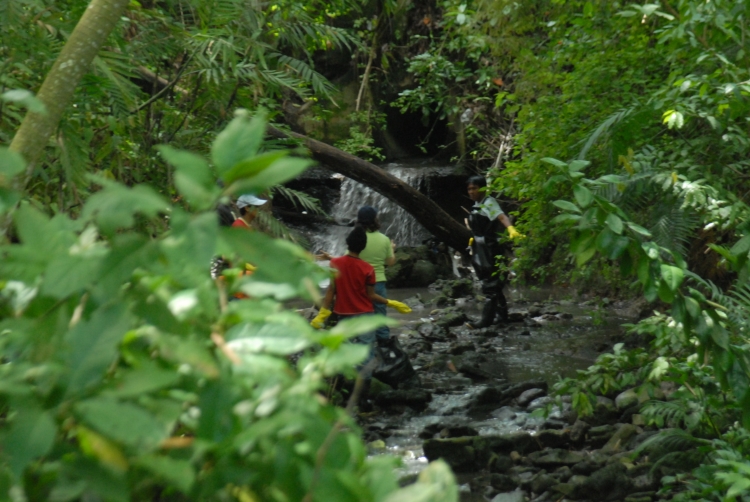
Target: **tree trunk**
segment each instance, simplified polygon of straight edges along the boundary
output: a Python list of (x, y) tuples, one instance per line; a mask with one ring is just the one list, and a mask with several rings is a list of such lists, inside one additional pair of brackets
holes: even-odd
[(28, 163), (28, 167), (25, 178), (20, 181), (22, 190), (25, 186), (26, 181), (45, 148), (50, 137), (54, 133), (66, 107), (70, 104), (79, 81), (89, 69), (94, 58), (124, 12), (130, 0), (92, 0), (71, 34), (45, 79), (37, 95), (46, 108), (46, 114), (28, 112), (10, 144), (10, 149), (22, 154)]
[(269, 125), (267, 133), (277, 138), (294, 138), (300, 140), (311, 152), (314, 158), (323, 163), (325, 167), (357, 181), (373, 189), (402, 207), (439, 240), (443, 241), (455, 249), (462, 251), (467, 247), (471, 233), (467, 228), (448, 214), (437, 204), (414, 188), (394, 176), (371, 163), (331, 146), (303, 135), (294, 133), (286, 133)]

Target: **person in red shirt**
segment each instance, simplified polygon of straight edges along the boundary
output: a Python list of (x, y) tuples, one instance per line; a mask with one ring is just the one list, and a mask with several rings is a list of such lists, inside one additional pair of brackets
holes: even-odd
[(262, 199), (250, 194), (240, 195), (237, 201), (236, 205), (241, 215), (233, 222), (232, 227), (241, 228), (252, 229), (251, 225), (256, 216), (258, 208), (267, 202), (267, 199)]
[[(371, 265), (359, 258), (359, 254), (365, 247), (367, 243), (367, 234), (363, 227), (355, 227), (346, 238), (348, 253), (344, 256), (332, 259), (330, 263), (332, 268), (336, 270), (336, 275), (326, 293), (319, 313), (311, 323), (314, 328), (323, 328), (326, 319), (331, 315), (331, 306), (339, 318), (344, 318), (374, 313), (373, 303), (383, 304), (395, 308), (402, 313), (412, 312), (410, 308), (403, 303), (385, 298), (374, 291), (375, 282), (375, 271)], [(370, 344), (375, 340), (375, 332), (358, 336), (354, 341), (359, 343)]]

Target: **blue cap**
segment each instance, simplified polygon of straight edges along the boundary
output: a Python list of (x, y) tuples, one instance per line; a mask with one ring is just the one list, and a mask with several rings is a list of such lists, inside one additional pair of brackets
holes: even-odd
[(371, 206), (362, 206), (358, 211), (357, 216), (357, 220), (359, 223), (366, 224), (373, 223), (377, 216), (377, 209)]

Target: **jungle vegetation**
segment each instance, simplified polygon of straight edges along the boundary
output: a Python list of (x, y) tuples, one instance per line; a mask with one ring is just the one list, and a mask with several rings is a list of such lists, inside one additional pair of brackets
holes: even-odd
[[(561, 381), (558, 392), (571, 394), (580, 413), (590, 412), (593, 396), (636, 386), (648, 393), (669, 381), (678, 389), (671, 401), (646, 401), (642, 413), (649, 423), (681, 428), (664, 441), (682, 441), (697, 467), (691, 474), (661, 481), (680, 500), (736, 500), (750, 489), (750, 355), (746, 336), (750, 322), (748, 188), (750, 50), (746, 29), (750, 6), (745, 0), (668, 0), (633, 3), (609, 0), (282, 1), (168, 0), (162, 2), (101, 0), (117, 13), (85, 73), (61, 95), (39, 90), (88, 5), (84, 0), (0, 0), (0, 144), (16, 146), (0, 150), (0, 210), (3, 214), (0, 279), (2, 497), (13, 500), (121, 500), (166, 497), (183, 500), (457, 500), (457, 490), (447, 467), (436, 463), (411, 487), (398, 490), (389, 458), (369, 459), (349, 413), (321, 397), (328, 375), (349, 371), (365, 354), (343, 341), (372, 326), (355, 322), (317, 333), (282, 303), (292, 298), (315, 300), (314, 282), (321, 274), (298, 244), (257, 233), (246, 239), (219, 227), (212, 207), (240, 191), (276, 191), (312, 208), (315, 202), (280, 185), (311, 164), (296, 146), (263, 140), (265, 117), (370, 159), (388, 156), (388, 116), (416, 116), (425, 128), (416, 148), (487, 174), (528, 237), (518, 248), (515, 266), (528, 282), (553, 280), (644, 297), (656, 312), (630, 329), (647, 337), (651, 346), (607, 354), (578, 379)], [(251, 280), (234, 270), (223, 283), (211, 281), (204, 271), (215, 253), (260, 265)], [(51, 132), (23, 138), (23, 117), (49, 117)], [(226, 303), (226, 295), (241, 289), (254, 299)], [(303, 349), (307, 353), (295, 367), (285, 357)]]

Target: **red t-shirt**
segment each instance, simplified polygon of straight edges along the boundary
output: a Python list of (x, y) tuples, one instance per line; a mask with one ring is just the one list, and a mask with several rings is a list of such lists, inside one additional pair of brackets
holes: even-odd
[(339, 271), (335, 278), (336, 297), (333, 312), (342, 315), (348, 315), (374, 312), (373, 304), (367, 293), (366, 286), (375, 286), (375, 272), (372, 266), (359, 258), (347, 255), (329, 260), (331, 267)]
[(251, 229), (251, 228), (242, 218), (238, 218), (233, 222), (232, 227), (235, 228), (240, 228)]

